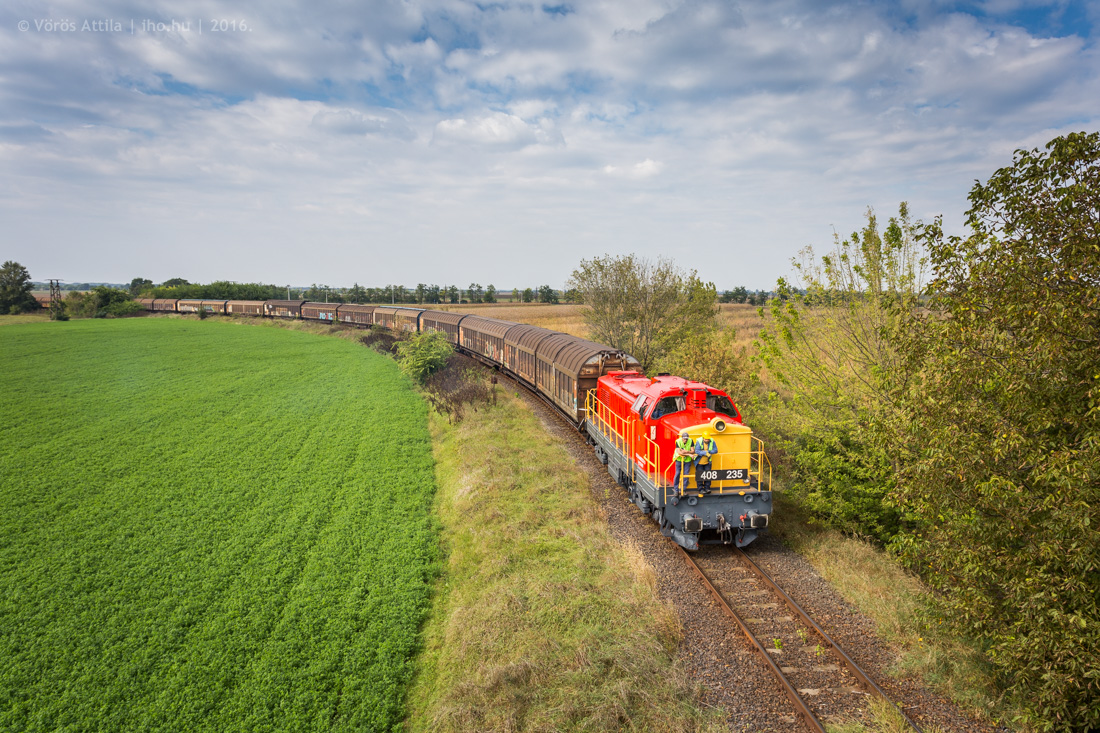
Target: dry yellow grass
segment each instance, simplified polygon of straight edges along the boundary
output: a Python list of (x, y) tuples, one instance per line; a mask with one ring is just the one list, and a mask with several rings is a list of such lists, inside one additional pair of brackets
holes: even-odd
[(585, 338), (589, 338), (583, 318), (584, 305), (565, 304), (555, 305), (531, 303), (527, 304), (495, 303), (493, 304), (466, 304), (435, 306), (434, 309), (463, 313), (533, 325)]
[[(538, 326), (586, 338), (590, 337), (584, 322), (585, 306), (574, 304), (550, 305), (545, 304), (495, 303), (491, 304), (468, 304), (431, 306), (439, 310), (465, 313)], [(764, 323), (756, 306), (741, 304), (721, 304), (718, 318), (721, 328), (736, 328), (736, 345), (748, 348), (759, 335)]]

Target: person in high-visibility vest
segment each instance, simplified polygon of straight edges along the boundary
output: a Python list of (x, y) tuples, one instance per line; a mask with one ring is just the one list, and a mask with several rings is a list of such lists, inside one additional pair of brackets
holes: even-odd
[(694, 449), (697, 456), (696, 463), (696, 473), (697, 485), (704, 494), (711, 492), (711, 480), (708, 476), (713, 466), (711, 456), (717, 453), (716, 441), (710, 437), (709, 432), (704, 431), (701, 437), (696, 441)]
[[(678, 491), (682, 491), (686, 486), (690, 471), (696, 457), (694, 443), (690, 437), (689, 432), (685, 430), (680, 433), (680, 437), (675, 443), (675, 452), (674, 456), (675, 466), (674, 484)], [(683, 478), (683, 485), (680, 483)]]

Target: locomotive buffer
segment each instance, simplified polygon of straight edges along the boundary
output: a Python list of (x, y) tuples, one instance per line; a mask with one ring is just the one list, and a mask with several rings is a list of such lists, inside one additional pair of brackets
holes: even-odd
[[(771, 467), (761, 443), (742, 422), (739, 412), (726, 393), (702, 383), (664, 374), (651, 379), (633, 370), (609, 373), (599, 379), (597, 389), (588, 393), (585, 429), (598, 457), (614, 479), (626, 488), (630, 500), (644, 513), (656, 521), (662, 533), (689, 551), (698, 549), (700, 543), (748, 545), (767, 527), (771, 511)], [(694, 443), (706, 432), (718, 447), (705, 476), (691, 470), (684, 487), (673, 484), (675, 441), (686, 430)], [(698, 483), (699, 479), (710, 479), (710, 493), (703, 492)]]

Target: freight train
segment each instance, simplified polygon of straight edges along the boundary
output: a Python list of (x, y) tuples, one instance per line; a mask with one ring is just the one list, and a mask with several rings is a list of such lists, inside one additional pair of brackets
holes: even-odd
[[(743, 423), (734, 401), (724, 392), (702, 383), (664, 374), (649, 379), (641, 374), (639, 361), (623, 351), (574, 336), (531, 325), (450, 312), (394, 306), (322, 303), (299, 300), (242, 301), (203, 299), (139, 299), (143, 307), (150, 312), (204, 313), (312, 320), (364, 327), (379, 326), (398, 332), (439, 332), (459, 351), (515, 378), (551, 405), (583, 433), (613, 478), (623, 486), (630, 500), (657, 523), (662, 533), (690, 551), (705, 543), (748, 545), (767, 527), (771, 511), (771, 468), (761, 443)], [(691, 461), (688, 469), (676, 472), (677, 439), (708, 448), (709, 462)]]

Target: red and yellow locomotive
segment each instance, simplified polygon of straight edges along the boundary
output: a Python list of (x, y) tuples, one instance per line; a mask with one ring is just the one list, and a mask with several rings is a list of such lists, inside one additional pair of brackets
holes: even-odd
[[(643, 513), (652, 515), (665, 533), (687, 549), (697, 549), (699, 542), (720, 542), (746, 546), (766, 527), (771, 509), (770, 466), (759, 440), (753, 436), (728, 394), (703, 383), (663, 374), (650, 379), (635, 371), (612, 372), (600, 378), (596, 390), (589, 394), (586, 429), (599, 457)], [(702, 445), (698, 457), (683, 468), (684, 478), (674, 483), (677, 448), (689, 442), (693, 448)]]

